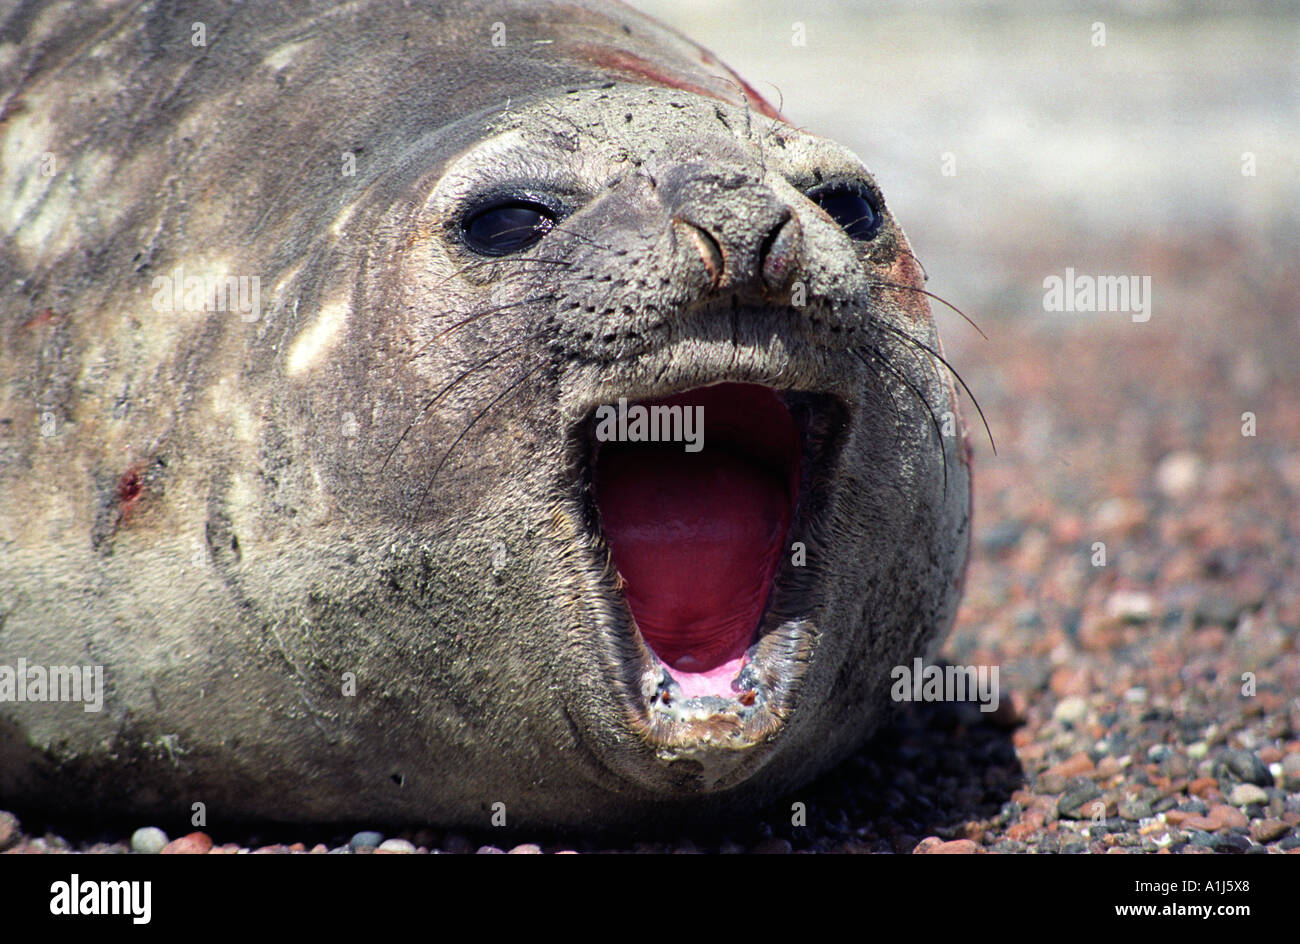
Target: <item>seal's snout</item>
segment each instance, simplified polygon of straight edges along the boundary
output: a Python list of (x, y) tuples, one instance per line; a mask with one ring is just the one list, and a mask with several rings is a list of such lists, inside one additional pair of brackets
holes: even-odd
[(673, 224), (678, 239), (687, 241), (697, 252), (707, 274), (710, 289), (735, 291), (750, 288), (764, 288), (774, 293), (789, 286), (800, 263), (802, 233), (798, 218), (787, 209), (784, 214), (763, 237), (752, 259), (745, 257), (743, 243), (741, 249), (723, 242), (716, 233), (706, 227), (683, 219), (674, 219)]
[(704, 270), (708, 290), (758, 294), (783, 290), (794, 277), (802, 258), (802, 230), (796, 214), (769, 186), (739, 174), (728, 177), (712, 174), (702, 174), (668, 186), (673, 231), (679, 246), (686, 245), (688, 263)]

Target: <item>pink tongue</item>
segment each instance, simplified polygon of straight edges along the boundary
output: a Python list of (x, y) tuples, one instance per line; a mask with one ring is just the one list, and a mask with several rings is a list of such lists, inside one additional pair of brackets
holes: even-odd
[(715, 443), (711, 448), (706, 435), (703, 452), (688, 453), (680, 446), (619, 448), (600, 458), (598, 487), (603, 526), (615, 564), (625, 581), (625, 595), (642, 636), (663, 662), (683, 673), (702, 673), (738, 659), (752, 643), (780, 557), (792, 514), (789, 487), (779, 473)]

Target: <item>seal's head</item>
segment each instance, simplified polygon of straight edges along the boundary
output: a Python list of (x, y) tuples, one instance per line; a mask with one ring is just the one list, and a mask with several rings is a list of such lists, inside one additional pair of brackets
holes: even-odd
[[(156, 269), (195, 263), (185, 254), (221, 244), (263, 275), (268, 302), (261, 318), (166, 348), (173, 375), (221, 393), (184, 403), (163, 435), (133, 413), (114, 434), (168, 455), (166, 501), (148, 489), (111, 535), (115, 561), (94, 564), (146, 614), (163, 578), (124, 565), (135, 543), (201, 532), (211, 553), (167, 563), (209, 602), (156, 639), (117, 636), (99, 648), (118, 677), (119, 753), (178, 730), (186, 761), (137, 760), (151, 808), (188, 789), (243, 815), (479, 821), (500, 800), (518, 822), (593, 824), (744, 807), (802, 783), (858, 746), (883, 715), (892, 667), (932, 652), (954, 618), (968, 543), (969, 473), (964, 433), (915, 260), (874, 179), (847, 149), (789, 125), (701, 51), (640, 18), (564, 8), (577, 25), (561, 28), (549, 6), (525, 3), (505, 25), (519, 54), (508, 68), (491, 59), (489, 23), (450, 26), (382, 7), (392, 81), (407, 93), (342, 111), (333, 46), (317, 36), (273, 55), (290, 76), (275, 89), (235, 87), (250, 122), (292, 121), (294, 138), (325, 125), (360, 153), (356, 178), (304, 185), (301, 158), (275, 152), (224, 158), (252, 135), (196, 143), (194, 161), (168, 173), (243, 181), (223, 216), (191, 206), (184, 238), (159, 249)], [(167, 368), (135, 361), (104, 381), (105, 389), (143, 390)], [(156, 674), (165, 648), (194, 653), (184, 675)], [(436, 38), (442, 49), (435, 93), (417, 86)], [(122, 774), (108, 761), (83, 766), (102, 794)], [(455, 109), (448, 106), (446, 57), (462, 55)], [(218, 441), (213, 412), (238, 419)], [(350, 34), (338, 20), (313, 27)]]
[[(542, 662), (535, 697), (553, 699), (571, 725), (576, 754), (597, 767), (612, 787), (672, 801), (741, 786), (767, 793), (829, 764), (860, 741), (882, 708), (891, 668), (927, 651), (951, 621), (967, 543), (968, 482), (964, 439), (915, 262), (871, 175), (848, 150), (740, 104), (673, 88), (619, 84), (543, 95), (491, 116), (491, 130), (428, 177), (427, 196), (401, 228), (416, 235), (373, 286), (366, 333), (409, 336), (402, 388), (421, 392), (396, 403), (383, 394), (391, 379), (366, 366), (371, 383), (322, 389), (321, 407), (349, 391), (367, 413), (381, 407), (363, 454), (384, 456), (383, 474), (346, 489), (373, 502), (361, 514), (478, 532), (473, 580), (486, 580), (491, 546), (503, 551), (493, 578), (494, 630), (506, 639), (494, 667), (511, 673), (512, 653)], [(512, 610), (506, 600), (537, 601)]]

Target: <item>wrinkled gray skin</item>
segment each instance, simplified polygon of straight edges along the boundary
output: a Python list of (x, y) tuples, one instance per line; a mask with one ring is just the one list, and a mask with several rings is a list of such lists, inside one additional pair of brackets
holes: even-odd
[[(630, 10), (596, 3), (246, 3), (194, 13), (159, 4), (11, 3), (0, 27), (0, 227), (0, 663), (103, 665), (107, 689), (102, 712), (56, 703), (0, 704), (0, 802), (11, 807), (183, 817), (201, 800), (211, 823), (238, 818), (485, 823), (501, 801), (511, 824), (597, 826), (742, 812), (800, 786), (857, 747), (886, 713), (890, 668), (934, 651), (954, 617), (969, 540), (969, 456), (951, 384), (940, 366), (896, 331), (939, 349), (927, 303), (918, 269), (892, 216), (871, 242), (855, 242), (804, 193), (820, 179), (872, 179), (851, 152), (786, 124), (703, 50)], [(831, 395), (842, 405), (820, 464), (808, 468), (791, 540), (806, 544), (807, 566), (781, 565), (757, 657), (764, 683), (756, 706), (650, 708), (655, 670), (620, 594), (592, 504), (582, 421), (597, 404), (678, 391), (729, 379)], [(458, 223), (484, 193), (549, 193), (569, 216), (518, 257), (486, 259), (467, 248)], [(260, 278), (260, 312), (164, 310), (153, 279), (183, 271)]]

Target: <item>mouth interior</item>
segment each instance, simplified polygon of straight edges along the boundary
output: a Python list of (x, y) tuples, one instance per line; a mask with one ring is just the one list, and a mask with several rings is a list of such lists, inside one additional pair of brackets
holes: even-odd
[(634, 442), (633, 409), (629, 406), (626, 438), (597, 443), (594, 476), (596, 500), (613, 561), (623, 579), (625, 596), (643, 639), (668, 668), (687, 698), (703, 695), (732, 696), (731, 682), (743, 666), (745, 652), (754, 641), (787, 540), (799, 484), (801, 438), (794, 418), (774, 390), (758, 385), (726, 382), (631, 406), (682, 407), (691, 420), (703, 417), (702, 442), (698, 451), (686, 451), (693, 441)]

